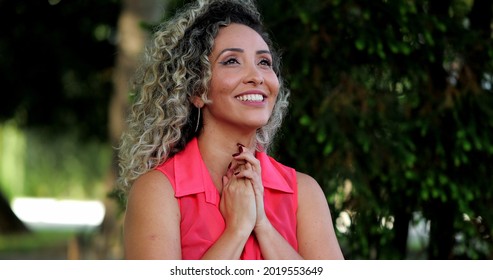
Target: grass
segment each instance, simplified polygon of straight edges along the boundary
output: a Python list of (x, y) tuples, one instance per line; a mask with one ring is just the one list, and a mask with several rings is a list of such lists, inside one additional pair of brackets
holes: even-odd
[(66, 259), (68, 255), (70, 244), (76, 238), (77, 233), (70, 231), (65, 231), (42, 230), (38, 231), (32, 231), (29, 233), (13, 235), (0, 235), (0, 259), (12, 259), (10, 260), (27, 259), (31, 260), (36, 259)]

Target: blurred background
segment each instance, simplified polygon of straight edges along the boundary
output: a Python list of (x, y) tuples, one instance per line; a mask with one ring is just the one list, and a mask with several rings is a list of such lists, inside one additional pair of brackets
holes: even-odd
[[(344, 0), (258, 0), (258, 4), (271, 35), (283, 53), (283, 74), (291, 93), (290, 111), (272, 154), (282, 162), (315, 177), (323, 188), (330, 206), (338, 238), (347, 259), (493, 259), (493, 2), (489, 0)], [(0, 169), (0, 259), (122, 259), (122, 221), (125, 206), (113, 190), (117, 170), (114, 149), (118, 144), (129, 102), (130, 82), (152, 27), (189, 0), (54, 0), (26, 1), (0, 0)]]

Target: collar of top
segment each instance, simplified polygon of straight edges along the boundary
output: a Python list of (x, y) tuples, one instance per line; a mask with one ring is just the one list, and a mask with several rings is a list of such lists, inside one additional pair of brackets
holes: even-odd
[[(207, 202), (217, 204), (219, 196), (201, 156), (198, 146), (197, 138), (193, 138), (187, 145), (184, 150), (174, 155), (175, 184), (176, 182), (175, 197), (181, 197), (204, 192)], [(262, 180), (264, 187), (270, 189), (287, 193), (293, 193), (294, 191), (284, 177), (282, 176), (281, 171), (276, 168), (275, 161), (263, 152), (257, 152), (256, 157), (260, 162), (262, 170)]]

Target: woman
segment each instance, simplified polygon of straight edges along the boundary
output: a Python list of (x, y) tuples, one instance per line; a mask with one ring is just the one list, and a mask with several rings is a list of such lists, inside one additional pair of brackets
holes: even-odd
[(335, 236), (328, 206), (321, 188), (313, 178), (282, 165), (265, 154), (286, 110), (288, 93), (283, 87), (279, 69), (279, 60), (268, 37), (264, 31), (256, 7), (250, 2), (242, 0), (216, 1), (199, 1), (183, 10), (158, 30), (138, 87), (138, 96), (132, 110), (127, 133), (123, 137), (120, 153), (121, 173), (120, 184), (129, 192), (124, 230), (125, 258), (133, 259), (343, 259), (342, 254)]

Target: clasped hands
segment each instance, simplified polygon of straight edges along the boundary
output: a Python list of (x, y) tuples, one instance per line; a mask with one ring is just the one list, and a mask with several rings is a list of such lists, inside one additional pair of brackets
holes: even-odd
[(238, 146), (239, 152), (232, 155), (233, 159), (228, 168), (227, 173), (223, 176), (222, 181), (223, 186), (219, 208), (226, 222), (226, 227), (248, 237), (254, 231), (269, 222), (265, 214), (263, 194), (264, 194), (264, 188), (262, 183), (260, 162), (255, 158), (254, 153), (239, 143)]

